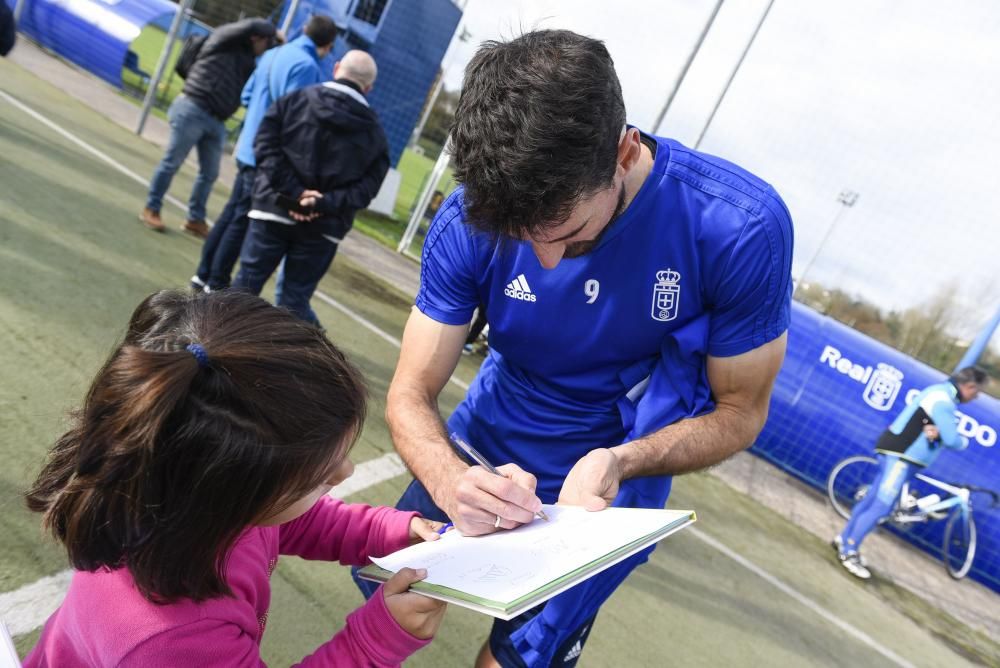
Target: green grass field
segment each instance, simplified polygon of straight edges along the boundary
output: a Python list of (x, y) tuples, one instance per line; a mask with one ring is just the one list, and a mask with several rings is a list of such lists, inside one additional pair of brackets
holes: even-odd
[[(176, 231), (184, 211), (165, 208), (170, 231), (162, 235), (147, 231), (136, 219), (146, 188), (0, 97), (0, 370), (0, 537), (0, 593), (14, 591), (67, 568), (64, 553), (39, 531), (39, 518), (26, 510), (20, 496), (37, 472), (52, 441), (66, 425), (65, 413), (79, 402), (91, 378), (119, 336), (130, 311), (148, 292), (167, 287), (182, 288), (196, 265), (199, 242)], [(881, 579), (863, 586), (835, 567), (826, 544), (706, 473), (678, 478), (670, 506), (698, 510), (698, 528), (669, 538), (604, 607), (581, 660), (580, 666), (891, 666), (884, 655), (740, 565), (705, 541), (716, 540), (778, 578), (832, 615), (867, 633), (873, 641), (917, 666), (997, 665), (1000, 655), (996, 642), (927, 609), (927, 605)], [(331, 636), (361, 601), (345, 567), (284, 557), (272, 578), (273, 596), (262, 652), (269, 665), (290, 665)], [(158, 149), (5, 60), (0, 60), (0, 89), (40, 113), (84, 143), (146, 178), (162, 155)], [(360, 464), (393, 450), (382, 416), (385, 394), (397, 356), (396, 348), (326, 302), (313, 301), (332, 338), (365, 371), (373, 397), (370, 417), (352, 458)], [(400, 336), (411, 302), (341, 254), (319, 287), (392, 336)], [(461, 609), (450, 609), (437, 640), (407, 663), (413, 666), (469, 666), (473, 661), (490, 619)], [(348, 501), (393, 504), (408, 480), (400, 476), (353, 494)], [(194, 176), (187, 166), (176, 177), (172, 192), (185, 200)], [(228, 193), (220, 182), (210, 202), (210, 215), (217, 215)], [(446, 414), (462, 395), (450, 384), (440, 400)], [(456, 375), (468, 382), (475, 372), (475, 360), (464, 356)], [(38, 630), (17, 636), (17, 649), (24, 654), (37, 640)]]

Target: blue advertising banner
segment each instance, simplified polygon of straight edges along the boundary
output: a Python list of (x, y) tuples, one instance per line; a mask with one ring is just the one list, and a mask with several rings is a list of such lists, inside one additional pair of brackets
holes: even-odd
[[(800, 304), (794, 303), (786, 360), (775, 385), (768, 422), (751, 451), (825, 492), (826, 477), (838, 462), (851, 455), (872, 454), (878, 436), (922, 388), (946, 380), (946, 375), (896, 350)], [(962, 451), (946, 451), (925, 471), (930, 477), (947, 482), (973, 485), (1000, 491), (1000, 448), (996, 448), (1000, 423), (1000, 401), (984, 394), (974, 401), (960, 406), (956, 418), (959, 432), (970, 440), (968, 448)], [(989, 496), (974, 494), (972, 498), (978, 532), (978, 545), (970, 576), (1000, 593), (1000, 509), (989, 507)], [(942, 552), (944, 521), (931, 521), (890, 529), (901, 537), (940, 558)]]

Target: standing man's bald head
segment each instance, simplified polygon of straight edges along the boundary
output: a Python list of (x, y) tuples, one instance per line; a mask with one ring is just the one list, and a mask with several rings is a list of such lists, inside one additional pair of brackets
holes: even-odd
[(367, 52), (360, 50), (350, 50), (334, 65), (334, 79), (347, 79), (358, 85), (365, 93), (369, 92), (373, 86), (377, 75), (377, 66), (373, 58)]

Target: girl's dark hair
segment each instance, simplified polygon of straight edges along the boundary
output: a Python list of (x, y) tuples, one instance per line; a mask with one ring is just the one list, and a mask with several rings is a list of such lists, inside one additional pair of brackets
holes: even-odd
[(456, 180), (465, 186), (464, 202), (470, 223), (493, 237), (517, 238), (565, 222), (580, 199), (610, 185), (615, 172), (618, 147), (626, 117), (620, 84), (611, 58), (603, 42), (564, 30), (532, 31), (508, 42), (485, 41), (466, 68), (462, 91), (451, 130), (451, 149), (454, 159)]
[[(231, 290), (193, 296), (163, 290), (148, 297), (134, 311), (124, 340), (112, 353), (96, 377), (70, 428), (55, 444), (46, 465), (26, 496), (29, 509), (44, 513), (43, 524), (66, 546), (72, 565), (79, 570), (127, 567), (144, 596), (159, 603), (184, 598), (198, 600), (232, 594), (222, 577), (226, 556), (242, 532), (250, 525), (300, 499), (326, 480), (357, 438), (366, 414), (366, 392), (360, 373), (318, 329), (252, 295)], [(186, 347), (197, 342), (207, 354), (201, 361)]]

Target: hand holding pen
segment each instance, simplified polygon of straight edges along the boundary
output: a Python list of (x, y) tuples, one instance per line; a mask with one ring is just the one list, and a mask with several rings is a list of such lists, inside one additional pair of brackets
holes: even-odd
[(499, 529), (511, 529), (530, 522), (536, 517), (547, 521), (541, 502), (535, 494), (536, 478), (513, 463), (495, 467), (480, 453), (457, 434), (451, 434), (452, 443), (479, 466), (470, 467), (461, 477), (456, 488), (456, 504), (451, 519), (464, 535), (478, 535), (491, 533)]

